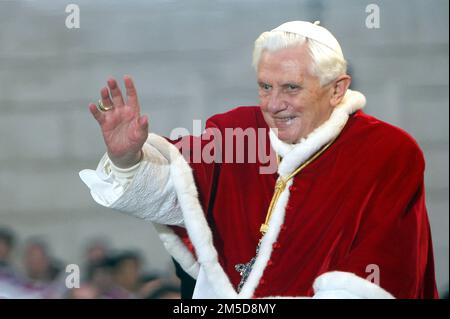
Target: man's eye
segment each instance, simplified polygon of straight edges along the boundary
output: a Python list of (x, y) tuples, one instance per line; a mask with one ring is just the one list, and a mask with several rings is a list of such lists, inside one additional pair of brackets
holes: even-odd
[(290, 91), (295, 91), (299, 89), (300, 87), (297, 85), (292, 84), (288, 84), (287, 86), (287, 90)]
[(260, 83), (260, 88), (265, 91), (269, 91), (271, 89), (271, 85), (262, 83), (261, 85)]

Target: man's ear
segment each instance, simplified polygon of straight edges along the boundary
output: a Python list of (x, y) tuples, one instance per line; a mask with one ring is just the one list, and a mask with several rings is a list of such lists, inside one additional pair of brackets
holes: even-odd
[(351, 83), (351, 76), (347, 75), (340, 75), (334, 82), (333, 80), (332, 94), (330, 100), (330, 102), (331, 106), (335, 107), (340, 104), (345, 94)]

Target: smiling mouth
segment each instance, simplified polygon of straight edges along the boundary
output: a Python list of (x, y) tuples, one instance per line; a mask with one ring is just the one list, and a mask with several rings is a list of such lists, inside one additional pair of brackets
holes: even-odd
[(296, 117), (294, 116), (286, 116), (284, 117), (278, 117), (274, 118), (275, 124), (277, 124), (277, 126), (281, 124), (282, 126), (286, 125), (290, 125), (292, 122)]
[(273, 119), (280, 121), (286, 121), (291, 120), (295, 118), (295, 116), (287, 116), (283, 117), (276, 117)]

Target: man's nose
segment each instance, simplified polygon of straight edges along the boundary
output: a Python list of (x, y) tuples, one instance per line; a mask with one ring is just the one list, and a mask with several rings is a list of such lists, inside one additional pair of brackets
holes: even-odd
[(281, 92), (274, 90), (269, 98), (268, 109), (271, 113), (277, 113), (285, 108), (285, 104), (283, 100)]

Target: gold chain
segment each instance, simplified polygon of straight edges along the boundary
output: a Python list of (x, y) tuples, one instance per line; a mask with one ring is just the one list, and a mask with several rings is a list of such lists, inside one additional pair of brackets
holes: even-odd
[[(281, 176), (277, 179), (273, 196), (271, 200), (265, 221), (260, 227), (260, 231), (263, 235), (267, 232), (269, 227), (268, 225), (272, 215), (275, 206), (281, 194), (284, 190), (289, 180), (290, 180), (306, 167), (306, 166), (312, 162), (324, 152), (334, 141), (334, 139), (331, 141), (321, 149), (317, 152), (309, 159), (301, 165), (292, 173), (285, 178)], [(280, 162), (279, 155), (278, 158), (278, 163)]]

